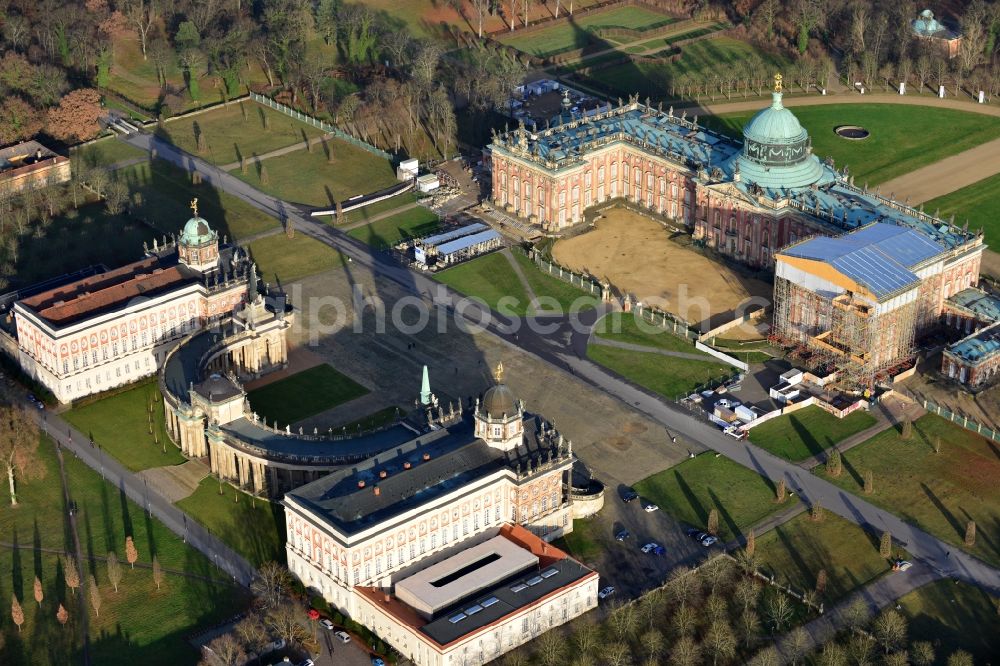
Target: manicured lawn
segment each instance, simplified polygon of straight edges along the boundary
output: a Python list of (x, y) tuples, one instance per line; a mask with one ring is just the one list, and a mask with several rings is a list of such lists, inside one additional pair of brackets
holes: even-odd
[(390, 424), (405, 415), (406, 411), (398, 407), (390, 406), (377, 411), (362, 418), (336, 427), (338, 430), (343, 429), (349, 433), (361, 430), (368, 430)]
[[(90, 436), (96, 444), (131, 470), (136, 471), (149, 468), (183, 463), (185, 459), (177, 448), (170, 440), (165, 429), (162, 399), (156, 381), (144, 381), (138, 386), (64, 413), (63, 417), (83, 433)], [(152, 435), (150, 431), (150, 417), (152, 421)], [(153, 407), (149, 413), (150, 403)]]
[(681, 76), (707, 76), (716, 68), (734, 65), (752, 58), (759, 58), (769, 68), (781, 67), (789, 62), (784, 57), (761, 50), (746, 42), (728, 37), (717, 37), (685, 45), (681, 56), (676, 62), (665, 59), (648, 62), (625, 63), (596, 70), (583, 79), (584, 83), (593, 83), (605, 90), (612, 96), (626, 96), (638, 93), (641, 98), (650, 97), (653, 102), (670, 100), (671, 83), (680, 83)]
[(556, 310), (554, 306), (558, 305), (557, 311), (561, 313), (577, 312), (593, 308), (600, 301), (599, 297), (543, 272), (526, 256), (518, 251), (511, 251), (512, 255), (521, 267), (527, 281), (542, 307), (541, 312)]
[(710, 380), (728, 377), (736, 370), (732, 367), (711, 361), (699, 361), (667, 356), (655, 353), (645, 353), (615, 348), (597, 344), (589, 344), (587, 350), (587, 355), (591, 360), (616, 372), (631, 381), (670, 400), (674, 400), (693, 391)]
[[(367, 221), (388, 212), (416, 202), (417, 198), (415, 194), (411, 192), (407, 192), (391, 198), (373, 203), (358, 209), (352, 210), (342, 215), (342, 224), (351, 224), (356, 222)], [(336, 218), (331, 216), (326, 218), (330, 224), (336, 224)]]
[(955, 214), (956, 221), (961, 224), (968, 220), (970, 229), (984, 229), (987, 243), (994, 247), (1000, 242), (1000, 175), (994, 175), (941, 197), (928, 201), (924, 206), (924, 210), (932, 213), (939, 209), (942, 217), (946, 219)]
[(228, 484), (223, 484), (221, 495), (219, 480), (210, 477), (203, 479), (194, 493), (175, 504), (183, 510), (253, 564), (259, 566), (268, 561), (285, 562), (283, 508), (278, 504), (252, 497)]
[(936, 644), (937, 664), (943, 664), (948, 656), (959, 649), (969, 652), (977, 663), (990, 663), (1000, 652), (1000, 616), (996, 609), (1000, 600), (977, 588), (965, 583), (950, 581), (939, 581), (927, 585), (902, 597), (899, 601), (903, 613), (909, 621), (909, 634), (911, 641), (922, 640), (933, 640)]
[[(871, 469), (874, 479), (874, 493), (864, 498), (894, 513), (943, 540), (968, 551), (995, 566), (1000, 565), (1000, 544), (994, 531), (1000, 519), (1000, 491), (996, 482), (1000, 475), (1000, 455), (996, 444), (934, 415), (927, 415), (914, 422), (911, 439), (905, 442), (896, 428), (886, 430), (843, 454), (843, 472), (839, 478), (829, 478), (821, 465), (813, 471), (839, 486), (862, 495), (864, 474)], [(963, 544), (968, 520), (974, 520), (979, 528), (975, 546), (968, 549)], [(941, 454), (934, 454), (933, 443), (938, 437), (941, 442)]]
[[(188, 117), (166, 122), (160, 135), (178, 147), (213, 164), (224, 165), (239, 161), (243, 157), (252, 158), (277, 149), (299, 143), (304, 145), (305, 139), (323, 135), (322, 131), (282, 113), (247, 100)], [(198, 151), (198, 137), (204, 137), (205, 151)]]
[[(144, 511), (71, 455), (64, 457), (71, 497), (78, 504), (77, 525), (85, 561), (79, 564), (82, 577), (94, 573), (103, 599), (99, 617), (88, 604), (92, 664), (196, 664), (199, 655), (187, 644), (187, 637), (197, 626), (209, 626), (246, 608), (245, 595), (225, 580), (204, 556), (190, 548), (158, 521), (145, 516)], [(9, 601), (11, 593), (19, 597), (26, 620), (20, 635), (5, 612), (0, 662), (6, 665), (80, 663), (81, 644), (78, 598), (67, 589), (59, 557), (41, 549), (70, 550), (72, 546), (53, 442), (44, 437), (39, 452), (46, 471), (45, 478), (19, 483), (18, 506), (0, 511), (0, 532), (4, 541), (21, 544), (21, 550), (0, 549), (0, 590)], [(116, 594), (108, 581), (105, 562), (88, 558), (101, 557), (115, 549), (126, 574)], [(156, 591), (150, 570), (138, 565), (150, 563), (155, 553), (165, 569), (176, 569), (209, 579), (203, 580), (168, 573), (161, 589)], [(125, 535), (132, 535), (140, 557), (136, 569), (130, 569), (124, 557)], [(33, 598), (32, 581), (36, 575), (41, 579), (45, 594), (40, 611)], [(61, 602), (71, 617), (66, 627), (59, 626), (54, 614)]]
[(497, 251), (434, 274), (435, 279), (466, 295), (480, 300), (496, 311), (507, 316), (523, 316), (529, 303), (529, 298), (508, 260)]
[[(157, 160), (152, 163), (138, 164), (116, 172), (117, 177), (124, 178), (134, 196), (137, 192), (141, 198), (141, 203), (133, 206), (133, 217), (145, 219), (163, 233), (179, 233), (192, 214), (189, 203), (193, 198), (198, 197), (199, 215), (206, 219), (220, 237), (228, 236), (230, 240), (242, 238), (278, 226), (277, 220), (243, 201), (204, 183), (194, 186), (188, 174), (162, 160)], [(142, 252), (139, 246), (136, 257)]]
[(602, 547), (596, 534), (598, 527), (597, 522), (590, 519), (574, 519), (573, 524), (573, 531), (560, 539), (554, 544), (558, 547), (565, 550), (576, 559), (586, 562), (594, 559), (600, 554)]
[(248, 245), (251, 256), (258, 266), (264, 280), (272, 283), (277, 282), (288, 284), (310, 275), (346, 265), (344, 256), (324, 243), (299, 233), (292, 238), (280, 234), (259, 239)]
[(436, 214), (422, 206), (418, 206), (366, 225), (350, 230), (348, 235), (367, 244), (375, 249), (385, 249), (390, 248), (405, 240), (431, 235), (440, 229), (440, 219)]
[(813, 405), (770, 420), (751, 429), (749, 437), (750, 441), (774, 454), (795, 462), (820, 454), (841, 441), (872, 426), (877, 422), (876, 418), (866, 411), (860, 410), (840, 419), (817, 406)]
[(707, 359), (711, 358), (707, 354), (703, 354), (695, 349), (693, 342), (673, 334), (658, 326), (641, 319), (630, 313), (611, 313), (595, 324), (594, 333), (600, 338), (672, 351), (701, 355)]
[(84, 164), (91, 166), (109, 166), (117, 162), (138, 158), (143, 158), (149, 156), (146, 152), (114, 137), (109, 137), (72, 151), (72, 157), (81, 159)]
[(590, 33), (598, 28), (619, 27), (638, 29), (646, 29), (669, 24), (676, 19), (643, 7), (622, 7), (585, 16), (571, 22), (560, 24), (528, 34), (515, 33), (499, 38), (501, 42), (528, 54), (543, 57), (583, 47), (594, 41), (600, 43), (600, 39)]
[[(929, 107), (885, 104), (830, 105), (792, 108), (793, 112), (810, 134), (814, 153), (821, 159), (832, 156), (838, 169), (847, 165), (859, 186), (867, 182), (873, 186), (996, 138), (1000, 132), (1000, 118), (954, 110)], [(742, 128), (754, 113), (720, 115), (715, 123), (734, 136), (741, 136)], [(834, 133), (834, 127), (846, 124), (863, 125), (872, 135), (864, 141), (845, 140)], [(936, 205), (926, 204), (924, 209), (933, 212)]]
[(891, 570), (889, 563), (879, 555), (879, 536), (866, 532), (856, 525), (830, 512), (825, 512), (822, 521), (813, 521), (808, 513), (804, 513), (756, 538), (756, 551), (761, 571), (774, 573), (777, 580), (787, 583), (798, 590), (814, 591), (818, 572), (825, 569), (827, 576), (826, 592), (817, 599), (829, 606), (837, 600)]
[(251, 406), (258, 414), (273, 424), (276, 419), (281, 426), (291, 424), (368, 393), (365, 388), (326, 364), (321, 364), (249, 392), (247, 396)]
[[(397, 183), (390, 161), (339, 139), (330, 139), (326, 145), (314, 145), (311, 153), (304, 149), (250, 164), (246, 175), (238, 168), (230, 172), (258, 189), (287, 201), (321, 207), (332, 208), (335, 202), (377, 191)], [(327, 148), (332, 151), (333, 161), (329, 162), (326, 155)], [(399, 197), (389, 200), (399, 203)]]
[(724, 457), (717, 457), (711, 453), (704, 453), (645, 479), (633, 486), (643, 498), (651, 500), (678, 520), (695, 527), (705, 528), (710, 510), (716, 508), (719, 516), (719, 534), (721, 539), (729, 540), (741, 534), (773, 512), (787, 508), (798, 499), (790, 496), (781, 504), (776, 503), (774, 487), (770, 481)]

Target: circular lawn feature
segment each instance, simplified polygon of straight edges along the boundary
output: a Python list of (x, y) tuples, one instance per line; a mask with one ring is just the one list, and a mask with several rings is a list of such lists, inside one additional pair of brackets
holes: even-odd
[(834, 128), (834, 132), (841, 137), (850, 140), (862, 140), (866, 139), (870, 136), (870, 132), (862, 126), (854, 125), (842, 125)]

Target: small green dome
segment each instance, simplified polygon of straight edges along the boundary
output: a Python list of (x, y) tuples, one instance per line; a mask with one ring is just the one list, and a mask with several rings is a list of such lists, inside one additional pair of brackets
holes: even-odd
[(217, 239), (217, 233), (212, 230), (205, 219), (198, 217), (192, 217), (186, 223), (181, 234), (180, 243), (187, 245), (200, 245)]
[(743, 129), (744, 146), (737, 160), (741, 176), (764, 187), (779, 189), (801, 187), (813, 184), (822, 177), (823, 169), (818, 159), (812, 154), (809, 136), (794, 114), (782, 105), (782, 93), (775, 91), (773, 95), (771, 106), (757, 113)]
[(808, 138), (807, 134), (794, 114), (782, 105), (782, 94), (776, 91), (772, 96), (772, 105), (758, 112), (743, 129), (745, 139), (769, 144), (780, 143), (794, 143)]

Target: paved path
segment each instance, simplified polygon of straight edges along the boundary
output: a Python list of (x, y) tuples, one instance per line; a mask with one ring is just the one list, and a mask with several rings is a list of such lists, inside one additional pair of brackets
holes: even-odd
[[(756, 538), (773, 529), (788, 522), (799, 515), (807, 511), (808, 507), (804, 501), (798, 501), (784, 509), (769, 516), (758, 523), (748, 528), (748, 533), (751, 528)], [(727, 552), (744, 547), (746, 544), (746, 536), (741, 534), (736, 538), (725, 544), (724, 547)]]
[(401, 213), (421, 205), (415, 201), (411, 203), (379, 213), (369, 218), (337, 227), (344, 232), (352, 230), (357, 228), (366, 226), (372, 223)]
[(500, 252), (508, 261), (513, 271), (521, 283), (529, 301), (529, 307), (535, 310), (539, 310), (537, 303), (537, 296), (527, 279), (521, 267), (513, 256), (509, 248), (505, 248)]
[(673, 357), (691, 360), (702, 361), (715, 361), (712, 357), (704, 354), (696, 353), (681, 352), (625, 342), (603, 338), (592, 334), (588, 343), (643, 353), (653, 353)]
[[(86, 666), (90, 665), (89, 642), (88, 613), (87, 605), (89, 582), (89, 578), (84, 576), (83, 564), (84, 560), (76, 520), (76, 511), (70, 511), (68, 517), (73, 540), (73, 548), (75, 555), (76, 565), (80, 575), (80, 593), (78, 597), (80, 628), (83, 638), (82, 662)], [(73, 507), (73, 502), (69, 488), (63, 460), (62, 448), (57, 439), (55, 443), (65, 507)]]
[(923, 203), (967, 186), (1000, 172), (1000, 139), (996, 139), (931, 164), (883, 183), (880, 188), (882, 192), (894, 194), (894, 198), (899, 201), (908, 201), (912, 205)]
[[(306, 141), (297, 141), (297, 142), (285, 147), (273, 150), (260, 155), (246, 156), (248, 164), (253, 164), (258, 163), (264, 160), (298, 151), (306, 148)], [(319, 144), (332, 137), (332, 134), (325, 134), (320, 136), (309, 139), (308, 144), (312, 146)], [(241, 162), (238, 161), (219, 166), (219, 168), (226, 171), (230, 171), (235, 169), (241, 167)]]

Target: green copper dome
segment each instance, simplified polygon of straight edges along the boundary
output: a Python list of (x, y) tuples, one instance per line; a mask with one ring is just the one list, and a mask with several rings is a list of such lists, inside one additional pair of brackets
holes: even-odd
[(185, 245), (200, 245), (217, 239), (217, 233), (212, 230), (205, 219), (196, 216), (191, 218), (186, 222), (181, 235), (180, 242)]
[(773, 93), (771, 106), (757, 113), (743, 129), (744, 143), (742, 151), (736, 160), (741, 178), (767, 188), (778, 189), (808, 186), (816, 182), (822, 177), (823, 169), (818, 159), (812, 154), (809, 136), (793, 113), (782, 105), (782, 93), (778, 89)]

